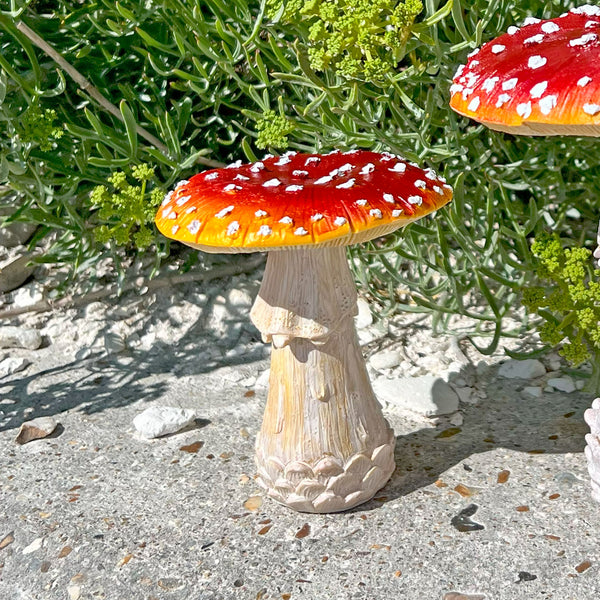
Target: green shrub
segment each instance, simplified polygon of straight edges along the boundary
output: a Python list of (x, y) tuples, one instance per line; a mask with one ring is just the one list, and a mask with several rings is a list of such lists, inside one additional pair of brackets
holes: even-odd
[[(421, 221), (396, 234), (351, 250), (356, 279), (373, 293), (383, 316), (398, 310), (433, 311), (437, 330), (455, 329), (454, 315), (466, 316), (470, 333), (491, 336), (483, 351), (494, 351), (502, 335), (517, 335), (519, 331), (507, 330), (506, 319), (518, 307), (521, 289), (537, 282), (536, 267), (530, 252), (531, 239), (547, 226), (574, 244), (592, 247), (600, 193), (595, 140), (564, 138), (517, 138), (488, 130), (453, 113), (447, 106), (452, 75), (469, 51), (528, 16), (555, 17), (573, 5), (565, 0), (518, 2), (513, 0), (425, 1), (419, 15), (419, 2), (372, 2), (369, 36), (352, 45), (332, 43), (357, 25), (340, 7), (369, 6), (358, 0), (313, 0), (296, 11), (297, 1), (197, 0), (93, 0), (28, 4), (12, 0), (11, 11), (0, 14), (3, 41), (0, 122), (0, 174), (19, 194), (16, 218), (44, 223), (39, 235), (58, 229), (53, 258), (77, 264), (109, 250), (94, 241), (93, 229), (97, 225), (90, 190), (106, 183), (112, 173), (144, 162), (153, 166), (155, 187), (166, 191), (175, 181), (203, 168), (205, 158), (228, 162), (241, 158), (254, 160), (261, 150), (327, 151), (333, 148), (387, 150), (435, 168), (455, 186), (455, 201), (434, 218)], [(121, 119), (105, 111), (15, 28), (21, 19), (37, 32), (120, 110)], [(45, 150), (39, 140), (20, 138), (24, 115), (35, 105), (46, 129), (60, 127), (62, 136), (44, 136)], [(135, 124), (141, 125), (167, 147), (162, 151), (135, 133)], [(395, 13), (398, 27), (389, 31)]]

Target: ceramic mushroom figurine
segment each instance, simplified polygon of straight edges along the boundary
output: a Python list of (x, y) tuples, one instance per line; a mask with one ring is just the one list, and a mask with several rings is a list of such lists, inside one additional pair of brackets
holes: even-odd
[[(600, 6), (585, 5), (573, 9), (557, 18), (548, 20), (528, 18), (522, 28), (510, 27), (505, 34), (487, 43), (470, 54), (467, 64), (459, 67), (450, 89), (451, 95), (450, 106), (456, 111), (496, 130), (519, 135), (557, 135), (600, 136)], [(600, 401), (596, 399), (593, 406), (585, 415), (593, 432), (586, 437), (588, 444), (586, 451), (592, 483), (592, 495), (600, 503)], [(600, 260), (600, 228), (594, 257)]]
[(268, 397), (262, 427), (256, 441), (256, 458), (260, 483), (272, 498), (296, 510), (310, 512), (333, 512), (348, 509), (371, 498), (387, 481), (395, 468), (393, 455), (395, 438), (372, 391), (354, 327), (353, 316), (357, 313), (355, 285), (346, 258), (346, 246), (387, 234), (445, 205), (451, 198), (453, 189), (431, 170), (423, 170), (390, 154), (356, 151), (323, 155), (290, 153), (251, 164), (236, 163), (226, 168), (207, 171), (182, 182), (166, 198), (155, 219), (161, 233), (205, 252), (246, 252), (265, 251), (269, 252), (263, 281), (250, 318), (273, 348)]

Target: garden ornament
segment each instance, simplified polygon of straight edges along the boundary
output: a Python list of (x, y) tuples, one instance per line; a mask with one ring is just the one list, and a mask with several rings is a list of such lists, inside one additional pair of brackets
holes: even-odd
[[(470, 53), (468, 63), (459, 67), (452, 84), (450, 106), (456, 111), (498, 131), (526, 135), (555, 135), (600, 136), (600, 6), (585, 5), (573, 9), (557, 18), (548, 20), (527, 18), (523, 27), (509, 27), (506, 33)], [(588, 466), (592, 481), (592, 496), (600, 503), (600, 400), (596, 399), (592, 408), (585, 413), (592, 432), (586, 436)], [(600, 228), (594, 257), (600, 260)]]
[(394, 470), (394, 433), (384, 418), (370, 384), (352, 318), (357, 314), (355, 285), (346, 257), (346, 246), (387, 234), (440, 208), (451, 200), (452, 188), (432, 170), (424, 170), (393, 155), (362, 151), (318, 155), (291, 152), (250, 164), (238, 162), (226, 168), (206, 171), (180, 183), (166, 197), (156, 217), (157, 228), (166, 236), (208, 253), (268, 252), (264, 278), (250, 316), (265, 341), (273, 343), (269, 388), (263, 423), (256, 442), (258, 481), (272, 498), (296, 510), (308, 512), (337, 512), (368, 501), (387, 481)]

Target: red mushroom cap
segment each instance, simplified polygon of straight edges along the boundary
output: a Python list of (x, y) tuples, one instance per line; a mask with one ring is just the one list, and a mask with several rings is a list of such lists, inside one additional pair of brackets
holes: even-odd
[(178, 184), (166, 197), (156, 216), (157, 228), (166, 236), (207, 252), (247, 252), (283, 249), (299, 246), (349, 245), (383, 235), (416, 220), (448, 203), (452, 197), (452, 188), (432, 170), (424, 170), (393, 155), (362, 151), (336, 152), (324, 155), (289, 152), (280, 157), (268, 157), (254, 164), (236, 163), (225, 168), (206, 171)]
[(507, 33), (487, 43), (470, 54), (467, 64), (460, 67), (452, 80), (450, 106), (459, 113), (480, 122), (493, 129), (519, 134), (536, 135), (549, 135), (566, 134), (600, 136), (600, 6), (581, 6), (552, 20), (527, 19), (522, 28), (510, 27)]

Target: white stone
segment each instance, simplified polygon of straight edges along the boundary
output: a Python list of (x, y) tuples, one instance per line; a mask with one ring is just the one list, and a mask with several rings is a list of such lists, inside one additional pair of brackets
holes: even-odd
[(538, 386), (526, 386), (522, 391), (524, 395), (535, 398), (541, 398), (543, 393), (542, 387)]
[(556, 390), (568, 393), (574, 392), (576, 390), (576, 386), (573, 380), (570, 376), (562, 376), (564, 377), (552, 378), (548, 379), (547, 384)]
[(256, 378), (255, 387), (261, 388), (265, 388), (268, 387), (269, 383), (270, 373), (270, 369), (266, 369), (266, 370), (259, 374), (260, 375)]
[(2, 377), (22, 371), (30, 364), (30, 361), (24, 358), (20, 357), (8, 357), (1, 361), (0, 362), (0, 377)]
[(148, 408), (133, 419), (133, 424), (137, 431), (143, 436), (149, 439), (177, 432), (194, 421), (196, 414), (194, 410), (173, 407), (157, 406)]
[(12, 307), (17, 308), (22, 308), (31, 306), (43, 300), (43, 296), (40, 285), (36, 283), (32, 283), (21, 287), (14, 293)]
[(375, 369), (379, 370), (386, 369), (392, 369), (400, 364), (402, 357), (400, 351), (381, 351), (383, 352), (378, 352), (372, 355), (369, 360), (370, 365)]
[(543, 364), (537, 359), (531, 359), (519, 360), (511, 359), (501, 365), (498, 371), (499, 376), (510, 379), (533, 379), (540, 377), (546, 373), (546, 370)]
[(387, 405), (389, 410), (398, 409), (409, 410), (428, 417), (454, 413), (459, 408), (459, 398), (455, 391), (441, 378), (431, 375), (423, 375), (425, 376), (394, 379), (378, 379), (373, 382), (374, 391), (381, 402)]
[(22, 554), (26, 555), (34, 552), (42, 548), (42, 546), (44, 538), (40, 537), (41, 538), (37, 538), (26, 547), (22, 550)]
[(40, 333), (38, 330), (24, 327), (5, 326), (0, 328), (0, 348), (14, 348), (12, 347), (24, 348), (32, 350), (38, 349), (43, 341)]
[(373, 324), (373, 316), (369, 304), (366, 299), (362, 298), (358, 298), (357, 305), (358, 313), (355, 318), (355, 326), (359, 329), (363, 329)]
[(454, 390), (459, 398), (460, 402), (464, 403), (473, 404), (477, 403), (478, 399), (473, 394), (473, 389), (469, 387), (455, 387)]

